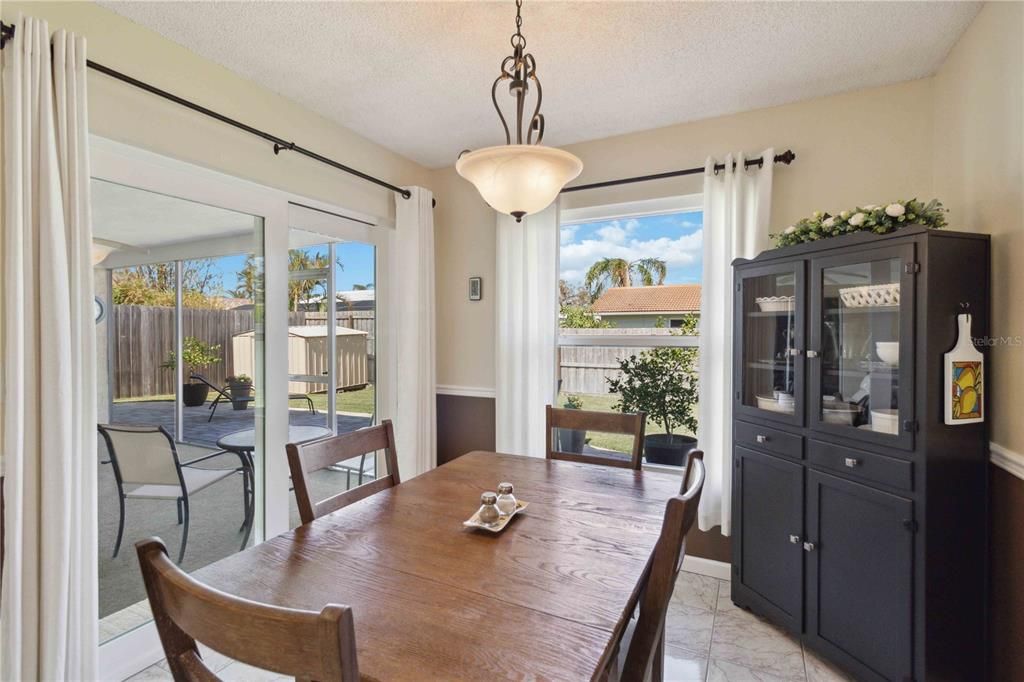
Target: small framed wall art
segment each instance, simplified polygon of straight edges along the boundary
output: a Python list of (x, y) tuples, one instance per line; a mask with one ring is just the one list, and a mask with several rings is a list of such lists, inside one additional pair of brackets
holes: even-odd
[(469, 277), (469, 301), (478, 301), (482, 300), (482, 277), (479, 276)]

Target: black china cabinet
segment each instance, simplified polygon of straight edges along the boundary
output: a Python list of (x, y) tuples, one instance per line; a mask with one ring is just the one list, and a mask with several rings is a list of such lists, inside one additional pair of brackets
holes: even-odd
[(974, 339), (989, 335), (989, 237), (913, 226), (886, 235), (856, 234), (767, 251), (753, 259), (735, 261), (733, 516), (732, 600), (798, 635), (810, 647), (860, 680), (987, 680), (988, 486), (988, 440), (986, 423), (949, 426), (944, 423), (944, 354), (956, 344), (958, 313), (970, 312)]

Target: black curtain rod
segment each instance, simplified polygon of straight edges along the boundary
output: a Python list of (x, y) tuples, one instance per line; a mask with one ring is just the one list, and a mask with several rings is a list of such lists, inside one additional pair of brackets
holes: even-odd
[[(106, 75), (192, 110), (261, 138), (273, 144), (274, 153), (278, 154), (283, 150), (292, 151), (395, 192), (407, 199), (411, 198), (411, 192), (333, 160), (308, 149), (224, 115), (103, 65), (87, 59), (87, 66)], [(0, 50), (14, 35), (16, 26), (0, 23)]]
[[(626, 184), (705, 173), (704, 166), (634, 177), (563, 188), (562, 193), (566, 193)], [(782, 163), (788, 165), (794, 161), (797, 155), (791, 150), (787, 150), (783, 153), (774, 155), (773, 163)], [(745, 167), (756, 165), (763, 168), (764, 158), (745, 159)], [(713, 167), (716, 173), (726, 168), (725, 164), (718, 164)]]

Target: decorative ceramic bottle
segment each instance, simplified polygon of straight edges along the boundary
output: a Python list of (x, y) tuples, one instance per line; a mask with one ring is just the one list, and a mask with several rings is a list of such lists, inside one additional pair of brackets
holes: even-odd
[(957, 318), (958, 326), (958, 338), (954, 348), (944, 355), (944, 385), (945, 403), (944, 415), (946, 425), (956, 425), (976, 423), (984, 421), (983, 355), (974, 347), (971, 334), (971, 314), (959, 314)]

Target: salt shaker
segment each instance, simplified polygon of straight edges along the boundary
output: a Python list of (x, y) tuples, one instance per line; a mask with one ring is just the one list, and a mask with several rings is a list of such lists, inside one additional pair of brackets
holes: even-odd
[(500, 513), (507, 516), (515, 512), (517, 504), (516, 499), (513, 494), (513, 484), (509, 482), (502, 482), (497, 486), (498, 495), (496, 505)]
[(498, 522), (501, 515), (496, 505), (497, 499), (497, 495), (493, 492), (486, 492), (481, 495), (481, 506), (478, 512), (478, 518), (481, 523), (488, 525), (493, 525)]

